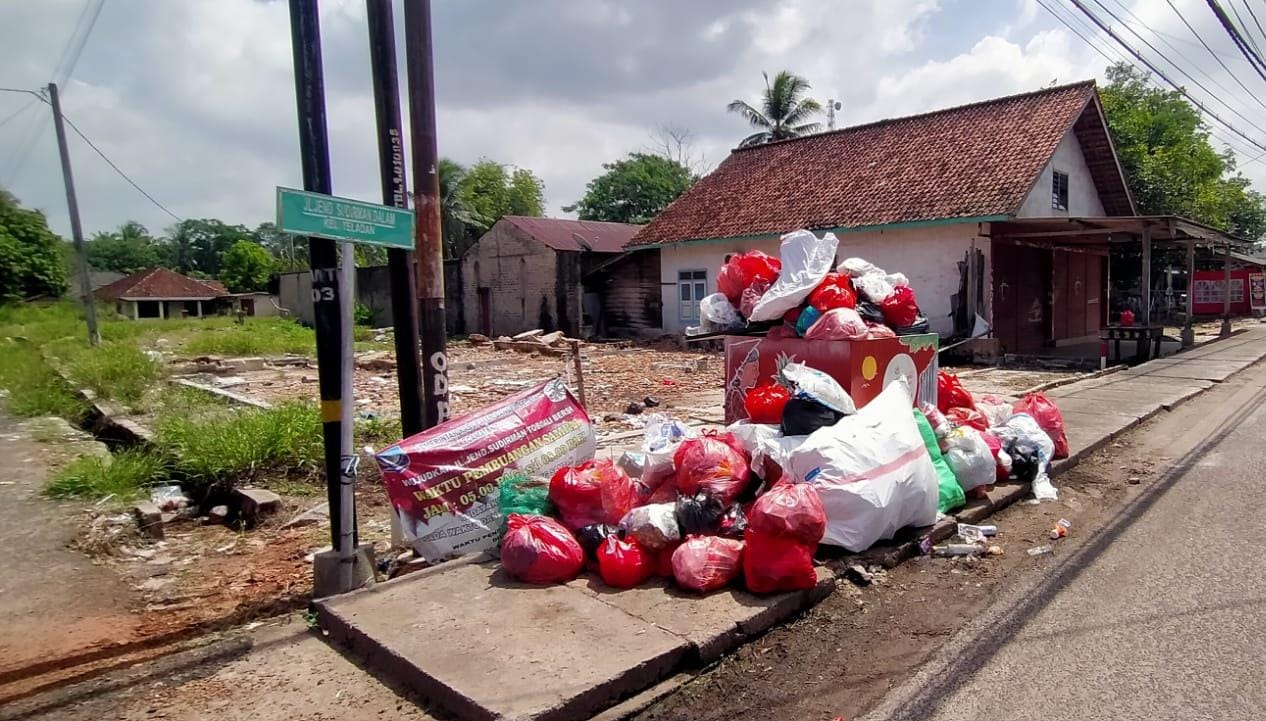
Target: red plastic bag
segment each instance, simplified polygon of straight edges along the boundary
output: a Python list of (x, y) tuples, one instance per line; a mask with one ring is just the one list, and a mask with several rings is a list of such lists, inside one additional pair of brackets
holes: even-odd
[(591, 460), (574, 467), (565, 467), (558, 470), (550, 480), (549, 497), (559, 511), (565, 525), (572, 530), (597, 523), (616, 524), (631, 509), (638, 498), (638, 489), (629, 476), (609, 459), (598, 461)]
[(704, 593), (724, 587), (736, 579), (741, 570), (744, 544), (741, 540), (709, 536), (691, 536), (675, 550), (671, 558), (672, 574), (677, 584), (683, 588)]
[(824, 313), (806, 332), (804, 336), (805, 340), (861, 340), (866, 339), (868, 332), (868, 326), (854, 308), (834, 308)]
[(812, 556), (817, 544), (808, 544), (789, 538), (766, 534), (754, 530), (749, 527), (744, 535), (743, 570), (747, 589), (754, 593), (767, 593), (811, 589), (816, 585), (817, 578), (812, 561)]
[(738, 306), (743, 291), (756, 283), (764, 283), (768, 288), (778, 277), (781, 270), (781, 263), (779, 259), (770, 256), (760, 251), (756, 250), (733, 255), (721, 269), (718, 275), (717, 290), (726, 295), (732, 304)]
[(1062, 415), (1057, 406), (1041, 392), (1028, 395), (1016, 402), (1014, 409), (1016, 413), (1026, 413), (1032, 416), (1051, 439), (1055, 447), (1053, 459), (1067, 458), (1070, 451), (1065, 431)]
[(873, 323), (867, 323), (868, 329), (865, 339), (872, 340), (886, 338), (893, 338), (897, 337), (895, 331), (885, 325)]
[(827, 274), (819, 285), (809, 294), (809, 302), (811, 306), (823, 313), (836, 308), (856, 308), (857, 298), (850, 276), (833, 272)]
[(1010, 469), (1009, 464), (1005, 465), (999, 460), (999, 456), (1002, 451), (1002, 442), (996, 435), (991, 432), (985, 431), (980, 434), (994, 457), (996, 468), (996, 481), (1000, 483), (1008, 480), (1010, 473)]
[(744, 405), (750, 423), (778, 425), (781, 421), (783, 409), (790, 397), (790, 392), (784, 387), (775, 383), (768, 383), (753, 388), (745, 394)]
[(616, 536), (609, 536), (599, 547), (596, 554), (601, 578), (605, 584), (614, 588), (633, 588), (643, 583), (653, 575), (656, 569), (656, 557), (642, 548), (634, 539), (622, 539)]
[(938, 408), (944, 413), (948, 413), (950, 409), (960, 407), (974, 409), (975, 405), (971, 395), (961, 383), (957, 376), (942, 370), (938, 374)]
[(764, 534), (787, 537), (815, 546), (823, 537), (826, 527), (825, 511), (816, 488), (806, 483), (779, 483), (756, 500), (748, 517), (748, 527)]
[(946, 418), (958, 426), (967, 425), (975, 428), (983, 432), (989, 430), (989, 424), (988, 419), (982, 412), (975, 408), (955, 407), (944, 413)]
[(756, 304), (760, 299), (770, 288), (770, 284), (762, 281), (758, 281), (743, 289), (737, 307), (740, 313), (745, 319), (749, 316)]
[(901, 328), (912, 325), (916, 322), (920, 314), (916, 297), (912, 289), (907, 286), (896, 286), (890, 295), (879, 304), (887, 325), (896, 328)]
[(676, 469), (675, 483), (678, 491), (686, 495), (693, 495), (702, 489), (718, 497), (724, 506), (733, 503), (746, 487), (750, 479), (750, 460), (736, 439), (729, 434), (705, 433), (702, 437), (684, 440), (679, 446), (673, 458)]
[(527, 583), (544, 584), (565, 582), (577, 577), (584, 563), (584, 552), (572, 533), (554, 519), (542, 516), (529, 516), (511, 513), (507, 520), (507, 531), (501, 543), (501, 563), (504, 570), (514, 579)]

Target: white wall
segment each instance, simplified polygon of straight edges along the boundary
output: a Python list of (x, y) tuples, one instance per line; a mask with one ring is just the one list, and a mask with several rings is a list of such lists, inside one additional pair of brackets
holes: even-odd
[[(1051, 159), (1043, 169), (1039, 178), (1022, 205), (1017, 217), (1061, 217), (1104, 216), (1104, 211), (1098, 192), (1085, 161), (1082, 151), (1074, 133), (1070, 130), (1061, 141)], [(1069, 207), (1067, 211), (1052, 209), (1052, 176), (1056, 169), (1069, 175)]]
[[(957, 262), (963, 260), (973, 241), (984, 252), (985, 268), (989, 268), (988, 239), (977, 237), (978, 223), (972, 222), (917, 228), (847, 233), (838, 233), (837, 261), (857, 255), (891, 272), (905, 272), (933, 331), (946, 335), (952, 332), (953, 324), (950, 318), (951, 296), (959, 291), (959, 275)], [(684, 270), (707, 270), (709, 289), (715, 288), (716, 276), (727, 254), (757, 249), (777, 256), (778, 238), (757, 240), (690, 243), (665, 246), (661, 250), (661, 287), (665, 332), (676, 334), (684, 331), (680, 321), (680, 303), (677, 287), (678, 272)], [(986, 289), (991, 280), (986, 276)], [(988, 317), (985, 309), (980, 311)]]

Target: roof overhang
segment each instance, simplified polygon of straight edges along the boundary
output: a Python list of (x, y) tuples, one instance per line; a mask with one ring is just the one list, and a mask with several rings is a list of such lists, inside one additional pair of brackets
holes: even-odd
[(182, 301), (208, 301), (217, 299), (225, 296), (182, 297), (139, 297), (121, 296), (116, 300), (131, 301), (165, 301), (163, 302), (171, 301), (175, 302)]
[(1154, 246), (1184, 247), (1190, 244), (1199, 247), (1253, 249), (1253, 243), (1202, 223), (1177, 216), (1108, 216), (1104, 217), (1068, 217), (1024, 218), (991, 224), (987, 233), (991, 238), (1025, 242), (1051, 246), (1087, 249), (1096, 248), (1100, 249), (1141, 242), (1144, 232), (1148, 233)]
[[(838, 235), (867, 232), (881, 232), (893, 230), (913, 229), (972, 223), (994, 223), (1012, 220), (1013, 216), (1002, 214), (981, 216), (938, 218), (859, 226), (807, 228), (812, 232), (819, 233), (831, 232)], [(672, 247), (687, 244), (728, 243), (762, 240), (780, 237), (785, 234), (800, 229), (789, 229), (783, 231), (741, 236), (689, 239), (659, 243), (629, 246), (629, 251), (657, 248)]]

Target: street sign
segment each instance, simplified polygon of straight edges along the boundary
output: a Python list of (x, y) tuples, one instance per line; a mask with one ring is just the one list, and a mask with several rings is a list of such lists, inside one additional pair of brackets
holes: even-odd
[(279, 231), (296, 235), (320, 237), (333, 240), (409, 250), (414, 248), (414, 214), (410, 210), (282, 187), (277, 187), (277, 227)]

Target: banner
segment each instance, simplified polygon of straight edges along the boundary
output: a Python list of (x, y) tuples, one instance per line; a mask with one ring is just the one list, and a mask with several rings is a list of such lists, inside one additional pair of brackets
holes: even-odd
[(389, 498), (399, 514), (406, 537), (422, 558), (432, 561), (492, 548), (501, 520), (498, 504), (498, 478), (510, 468), (535, 476), (550, 476), (557, 468), (594, 458), (595, 439), (591, 420), (561, 379), (555, 379), (419, 433), (375, 454)]
[(1249, 283), (1250, 305), (1252, 310), (1266, 310), (1266, 275), (1259, 273), (1249, 273)]

